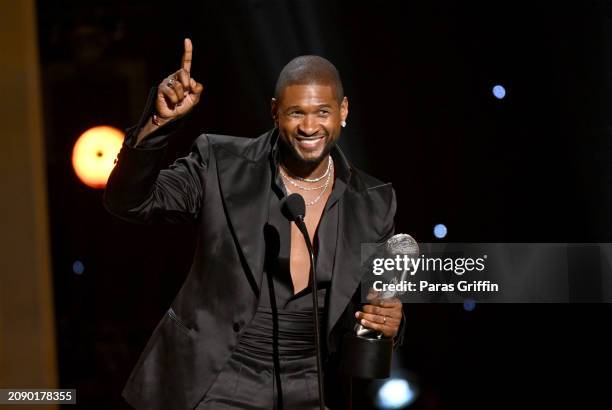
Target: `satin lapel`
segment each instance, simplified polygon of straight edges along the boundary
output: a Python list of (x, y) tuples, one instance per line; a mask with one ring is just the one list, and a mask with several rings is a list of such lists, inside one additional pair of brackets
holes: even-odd
[(326, 334), (328, 339), (331, 331), (343, 312), (347, 304), (352, 297), (361, 279), (361, 244), (360, 239), (370, 237), (369, 235), (364, 236), (363, 231), (369, 229), (367, 212), (358, 205), (363, 203), (360, 193), (348, 189), (345, 194), (339, 201), (339, 218), (335, 260), (333, 269)]
[(217, 161), (219, 181), (226, 212), (229, 217), (230, 226), (235, 238), (238, 248), (247, 264), (252, 279), (258, 291), (261, 284), (265, 255), (264, 226), (268, 217), (269, 200), (271, 181), (271, 173), (268, 160), (265, 156), (258, 161), (253, 161), (233, 153), (219, 146), (215, 152)]

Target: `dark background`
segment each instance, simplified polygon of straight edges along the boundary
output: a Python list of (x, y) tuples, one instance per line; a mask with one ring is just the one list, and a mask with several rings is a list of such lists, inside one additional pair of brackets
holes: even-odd
[[(61, 387), (78, 389), (79, 409), (127, 409), (119, 393), (153, 329), (170, 304), (190, 267), (194, 233), (190, 226), (136, 226), (111, 217), (102, 207), (102, 191), (87, 188), (77, 180), (70, 163), (72, 146), (80, 134), (91, 126), (105, 124), (124, 129), (137, 122), (148, 89), (179, 67), (184, 36), (194, 42), (193, 76), (205, 86), (203, 100), (189, 119), (183, 135), (172, 142), (168, 162), (185, 153), (201, 131), (255, 137), (272, 126), (268, 108), (276, 77), (284, 64), (299, 54), (320, 54), (335, 63), (342, 76), (350, 112), (340, 145), (359, 168), (394, 184), (398, 196), (397, 231), (409, 233), (419, 241), (433, 241), (433, 225), (444, 222), (450, 232), (444, 240), (460, 242), (610, 242), (612, 238), (612, 148), (610, 116), (612, 88), (612, 4), (607, 1), (517, 3), (512, 1), (468, 3), (457, 1), (402, 2), (215, 0), (182, 2), (41, 0), (38, 4), (53, 261)], [(460, 305), (405, 305), (408, 328), (398, 357), (403, 367), (418, 376), (421, 393), (413, 409), (499, 408), (568, 405), (579, 408), (610, 408), (611, 305), (480, 305), (468, 312)], [(490, 91), (496, 83), (506, 87), (506, 98), (498, 101)], [(71, 265), (78, 260), (84, 264), (84, 273), (75, 274)]]

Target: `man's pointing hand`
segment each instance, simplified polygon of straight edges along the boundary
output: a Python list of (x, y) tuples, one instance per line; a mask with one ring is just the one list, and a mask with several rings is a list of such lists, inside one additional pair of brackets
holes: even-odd
[(199, 102), (201, 94), (203, 90), (203, 86), (190, 76), (193, 51), (192, 41), (187, 38), (184, 41), (184, 50), (181, 63), (181, 67), (179, 70), (162, 80), (158, 87), (158, 92), (156, 102), (156, 110), (160, 126), (164, 123), (185, 115)]

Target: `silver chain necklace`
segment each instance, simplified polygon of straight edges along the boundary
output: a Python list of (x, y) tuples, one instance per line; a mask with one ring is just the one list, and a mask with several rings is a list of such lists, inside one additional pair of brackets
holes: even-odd
[[(304, 191), (311, 191), (318, 190), (324, 188), (328, 181), (322, 185), (315, 187), (309, 187), (303, 186), (297, 183), (285, 172), (281, 166), (279, 166), (279, 170), (282, 177), (288, 182), (297, 188)], [(330, 156), (328, 164), (328, 170), (325, 175), (328, 175), (329, 180), (329, 175), (330, 169), (333, 173), (333, 160)]]
[(304, 178), (296, 176), (292, 174), (287, 170), (286, 171), (287, 174), (292, 178), (299, 181), (312, 183), (321, 181), (323, 178), (327, 177), (329, 173), (333, 163), (331, 156), (329, 156), (328, 166), (325, 173), (320, 176), (321, 177), (313, 178)]
[[(327, 179), (323, 186), (316, 188), (322, 190), (317, 197), (310, 201), (305, 203), (306, 206), (311, 206), (319, 202), (327, 190), (328, 189), (332, 174), (329, 170), (333, 168), (333, 161), (330, 156), (331, 167), (328, 165)], [(284, 177), (283, 179), (288, 181), (297, 187), (302, 189), (307, 187), (301, 187), (283, 174), (282, 170), (280, 174)], [(288, 195), (289, 195), (293, 192), (285, 185), (286, 190)], [(312, 189), (303, 189), (306, 190), (314, 190)]]

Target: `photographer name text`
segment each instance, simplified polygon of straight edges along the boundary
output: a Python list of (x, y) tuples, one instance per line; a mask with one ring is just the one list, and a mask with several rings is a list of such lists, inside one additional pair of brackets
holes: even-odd
[(499, 292), (499, 284), (488, 281), (460, 281), (456, 283), (433, 283), (423, 280), (417, 282), (409, 281), (401, 281), (397, 283), (386, 283), (382, 281), (376, 281), (372, 284), (375, 291), (386, 292), (452, 292), (458, 291), (461, 292)]

